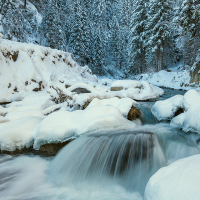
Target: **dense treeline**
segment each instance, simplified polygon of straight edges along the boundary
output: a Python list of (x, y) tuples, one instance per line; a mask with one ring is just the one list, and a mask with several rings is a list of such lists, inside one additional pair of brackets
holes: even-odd
[(21, 0), (2, 0), (0, 3), (0, 32), (3, 32), (5, 38), (25, 42), (31, 42), (71, 52), (76, 60), (83, 65), (87, 64), (97, 74), (101, 75), (126, 76), (134, 74), (161, 70), (170, 64), (183, 59), (185, 65), (192, 65), (196, 58), (198, 49), (200, 49), (200, 0), (31, 0), (27, 1)]

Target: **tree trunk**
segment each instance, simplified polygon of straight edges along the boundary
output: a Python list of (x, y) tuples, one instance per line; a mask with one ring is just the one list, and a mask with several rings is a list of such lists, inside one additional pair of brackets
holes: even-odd
[(26, 0), (24, 0), (24, 9), (26, 9)]

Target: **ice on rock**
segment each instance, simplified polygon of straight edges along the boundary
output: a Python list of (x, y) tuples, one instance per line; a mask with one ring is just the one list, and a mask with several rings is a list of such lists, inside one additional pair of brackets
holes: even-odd
[(200, 155), (196, 155), (190, 157), (179, 160), (170, 165), (166, 167), (164, 167), (157, 171), (150, 179), (146, 187), (145, 192), (144, 199), (147, 200), (199, 200), (200, 194), (199, 186), (200, 184), (200, 174), (199, 170), (200, 166)]
[(162, 101), (158, 101), (152, 106), (151, 110), (153, 114), (159, 121), (162, 120), (167, 120), (173, 118), (176, 112), (179, 108), (183, 108), (183, 96), (181, 95), (177, 95)]
[(78, 110), (73, 112), (63, 111), (58, 111), (53, 113), (49, 115), (40, 123), (36, 126), (34, 136), (35, 141), (34, 144), (34, 148), (38, 149), (40, 145), (49, 142), (53, 142), (64, 141), (77, 136), (85, 132), (97, 129), (112, 127), (131, 126), (136, 126), (136, 124), (125, 119), (122, 114), (117, 108), (109, 106), (93, 106), (84, 110)]

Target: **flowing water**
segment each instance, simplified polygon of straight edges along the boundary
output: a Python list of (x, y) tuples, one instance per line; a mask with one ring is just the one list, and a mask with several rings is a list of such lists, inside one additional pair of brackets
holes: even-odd
[[(168, 122), (162, 123), (158, 122), (151, 113), (150, 109), (154, 102), (141, 102), (139, 107), (143, 114), (140, 118), (144, 126), (133, 129), (126, 130), (100, 131), (93, 133), (87, 133), (81, 136), (63, 148), (55, 158), (47, 158), (31, 155), (23, 155), (15, 157), (4, 155), (0, 156), (0, 199), (5, 200), (79, 200), (91, 200), (95, 199), (102, 200), (123, 200), (127, 199), (138, 200), (142, 200), (145, 187), (151, 175), (155, 173), (158, 169), (171, 163), (179, 159), (200, 153), (199, 142), (200, 144), (200, 135), (193, 133), (186, 133), (170, 127)], [(161, 100), (177, 94), (183, 94), (185, 91), (179, 91), (166, 89), (166, 94), (161, 97)]]

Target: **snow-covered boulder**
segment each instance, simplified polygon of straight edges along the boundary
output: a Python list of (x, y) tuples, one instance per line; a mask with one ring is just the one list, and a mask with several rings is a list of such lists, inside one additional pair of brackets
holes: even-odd
[(190, 157), (179, 160), (170, 165), (166, 167), (164, 167), (157, 171), (150, 179), (146, 187), (145, 192), (144, 199), (147, 200), (199, 200), (200, 194), (199, 186), (200, 184), (200, 175), (199, 171), (200, 167), (200, 155), (196, 155)]
[(27, 117), (29, 118), (24, 118), (1, 124), (0, 125), (0, 149), (3, 150), (9, 151), (13, 151), (17, 149), (21, 149), (25, 147), (29, 148), (33, 143), (33, 141), (34, 127), (43, 119), (36, 117)]
[(35, 142), (34, 143), (34, 148), (37, 149), (42, 145), (46, 143), (54, 143), (68, 140), (77, 136), (85, 132), (97, 129), (112, 127), (131, 126), (136, 126), (136, 124), (125, 119), (122, 114), (117, 108), (108, 106), (93, 106), (84, 110), (78, 110), (73, 112), (63, 111), (58, 111), (53, 113), (49, 115), (35, 128), (34, 137)]
[(189, 110), (183, 113), (172, 119), (172, 121), (170, 123), (171, 126), (177, 128), (183, 129), (183, 131), (190, 132), (188, 131), (196, 132), (200, 133), (200, 109), (189, 109)]
[(183, 109), (183, 96), (181, 95), (177, 95), (162, 101), (158, 101), (152, 106), (151, 110), (153, 114), (159, 121), (163, 120), (167, 120), (171, 119), (175, 116), (177, 111), (181, 109)]
[(183, 98), (183, 104), (185, 110), (187, 110), (183, 113), (172, 119), (171, 123), (170, 124), (171, 126), (182, 129), (187, 132), (190, 131), (192, 131), (200, 133), (200, 127), (199, 123), (200, 119), (200, 92), (197, 91), (193, 89), (185, 93), (184, 97)]
[(130, 98), (122, 98), (120, 99), (116, 97), (113, 98), (100, 100), (96, 98), (92, 100), (92, 101), (87, 108), (89, 108), (95, 106), (112, 106), (118, 108), (125, 118), (129, 119), (130, 120), (134, 120), (140, 116), (141, 115), (141, 111), (135, 107), (133, 106), (137, 104), (139, 104), (138, 103)]
[(77, 83), (79, 84), (75, 84), (68, 88), (67, 88), (69, 91), (79, 93), (77, 94), (84, 93), (89, 93), (93, 92), (94, 93), (98, 93), (99, 91), (92, 86), (88, 84), (84, 83)]
[(188, 91), (187, 91), (184, 96), (183, 102), (184, 106), (185, 109), (188, 110), (192, 108), (196, 109), (200, 109), (200, 92), (197, 91), (193, 89)]
[(123, 89), (134, 88), (141, 88), (142, 86), (141, 82), (133, 80), (118, 80), (114, 82), (113, 82), (111, 86), (111, 91), (119, 91)]

